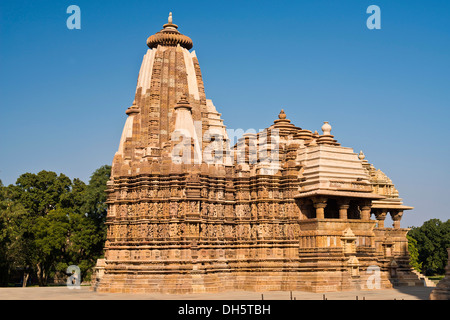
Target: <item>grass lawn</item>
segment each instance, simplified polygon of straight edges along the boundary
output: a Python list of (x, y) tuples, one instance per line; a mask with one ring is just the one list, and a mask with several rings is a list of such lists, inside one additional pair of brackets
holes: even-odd
[(445, 277), (445, 275), (435, 275), (433, 276), (428, 276), (429, 279), (436, 283), (437, 283)]

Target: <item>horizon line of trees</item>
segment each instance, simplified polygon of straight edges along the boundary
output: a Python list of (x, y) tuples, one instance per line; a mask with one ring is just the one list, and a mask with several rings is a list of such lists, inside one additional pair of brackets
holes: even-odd
[[(77, 178), (72, 180), (62, 173), (58, 175), (54, 172), (44, 170), (36, 174), (28, 173), (22, 174), (13, 185), (5, 186), (0, 182), (0, 287), (21, 283), (24, 287), (29, 282), (45, 286), (56, 277), (65, 275), (68, 266), (76, 265), (80, 268), (82, 279), (89, 281), (97, 259), (103, 257), (103, 251), (106, 238), (106, 218), (107, 210), (105, 189), (111, 173), (111, 166), (105, 164), (93, 173), (88, 184)], [(438, 219), (430, 219), (421, 226), (411, 228), (407, 235), (411, 267), (428, 275), (444, 275), (447, 262), (447, 253), (446, 248), (450, 246), (450, 220), (443, 222)]]
[(106, 229), (105, 222), (107, 210), (106, 201), (106, 183), (110, 177), (111, 167), (106, 165), (97, 169), (92, 175), (88, 184), (77, 178), (72, 180), (62, 173), (58, 175), (54, 172), (44, 170), (36, 174), (28, 173), (23, 174), (19, 177), (14, 185), (5, 186), (0, 182), (0, 287), (20, 283), (24, 286), (29, 282), (45, 286), (58, 275), (65, 275), (68, 266), (76, 265), (80, 268), (82, 279), (89, 280), (97, 259), (102, 256), (104, 243), (106, 238)]

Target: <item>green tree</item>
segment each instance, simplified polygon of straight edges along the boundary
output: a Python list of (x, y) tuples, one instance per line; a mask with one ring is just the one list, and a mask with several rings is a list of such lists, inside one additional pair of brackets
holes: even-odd
[(23, 174), (17, 179), (16, 184), (13, 188), (14, 191), (13, 198), (22, 204), (30, 213), (34, 217), (47, 215), (46, 214), (51, 210), (55, 209), (57, 205), (61, 203), (61, 200), (66, 199), (71, 191), (72, 182), (68, 177), (63, 174), (58, 175), (54, 172), (42, 171), (37, 174), (27, 173)]
[(7, 245), (8, 239), (7, 241), (8, 236), (6, 231), (7, 219), (5, 219), (4, 208), (4, 204), (3, 185), (0, 179), (0, 286), (7, 284), (9, 266), (7, 258)]
[(409, 235), (407, 235), (408, 245), (408, 250), (410, 257), (410, 263), (411, 267), (412, 267), (419, 272), (421, 272), (422, 268), (422, 262), (419, 261), (419, 253), (417, 247), (417, 241)]
[(92, 270), (96, 262), (103, 254), (104, 243), (106, 239), (106, 227), (105, 223), (107, 214), (106, 193), (107, 181), (109, 180), (111, 172), (111, 166), (105, 165), (96, 170), (92, 175), (84, 193), (83, 200), (83, 204), (80, 209), (80, 213), (84, 215), (82, 220), (79, 216), (74, 215), (73, 219), (77, 219), (81, 222), (74, 224), (79, 227), (73, 229), (73, 249), (77, 248), (75, 256), (80, 260), (79, 264), (82, 274), (89, 278)]
[(50, 211), (47, 215), (37, 217), (34, 221), (32, 229), (34, 237), (35, 247), (35, 261), (37, 269), (37, 275), (40, 286), (46, 286), (49, 276), (54, 274), (57, 265), (64, 261), (69, 230), (69, 217), (70, 211), (67, 209), (58, 208)]
[(30, 173), (22, 174), (17, 180), (15, 185), (9, 186), (9, 200), (20, 204), (26, 211), (27, 219), (20, 222), (19, 228), (21, 236), (11, 245), (15, 248), (15, 266), (24, 270), (24, 279), (29, 272), (34, 273), (37, 277), (39, 285), (46, 285), (49, 277), (55, 270), (55, 264), (62, 259), (67, 231), (67, 217), (71, 204), (67, 199), (71, 199), (72, 187), (72, 181), (63, 174), (58, 175), (54, 172), (44, 170), (36, 174)]
[(97, 260), (102, 253), (104, 242), (104, 237), (103, 230), (98, 227), (93, 219), (83, 214), (72, 212), (69, 216), (69, 221), (70, 225), (69, 230), (70, 234), (68, 239), (66, 259), (66, 263), (62, 267), (66, 268), (70, 265), (77, 265), (80, 269), (82, 278), (88, 280), (90, 277), (92, 269), (95, 265)]
[(10, 216), (9, 216), (7, 211), (8, 205), (5, 198), (5, 189), (0, 179), (0, 285), (4, 286), (8, 282), (9, 268), (10, 263), (8, 255), (8, 248), (10, 241), (11, 235), (11, 231), (9, 227)]
[(421, 226), (412, 228), (408, 233), (408, 235), (417, 241), (418, 260), (422, 265), (423, 269), (427, 275), (439, 274), (443, 274), (447, 263), (447, 253), (446, 248), (450, 246), (450, 220), (448, 220), (444, 223), (438, 219), (430, 219)]
[(64, 273), (69, 265), (76, 265), (81, 268), (82, 278), (89, 275), (98, 258), (102, 256), (106, 232), (105, 222), (107, 210), (105, 188), (110, 175), (111, 166), (102, 166), (93, 173), (88, 185), (79, 179), (70, 179), (63, 174), (59, 174), (49, 171), (42, 171), (36, 174), (26, 173), (18, 178), (16, 184), (5, 187), (0, 183), (0, 284), (5, 285), (8, 281), (10, 271), (23, 270), (25, 284), (29, 274), (34, 274), (37, 278), (39, 285), (43, 286), (47, 285), (49, 279), (59, 273)]
[(96, 170), (92, 175), (89, 182), (89, 185), (87, 186), (84, 200), (84, 204), (82, 210), (89, 216), (96, 221), (98, 225), (104, 225), (106, 217), (107, 212), (106, 197), (106, 193), (107, 181), (109, 180), (111, 173), (111, 166), (105, 165)]
[(5, 187), (1, 184), (0, 189), (0, 285), (4, 286), (8, 284), (10, 273), (10, 271), (16, 267), (27, 265), (29, 253), (26, 249), (27, 249), (26, 241), (27, 235), (25, 226), (28, 224), (28, 213), (20, 203), (11, 200), (9, 196), (9, 187)]

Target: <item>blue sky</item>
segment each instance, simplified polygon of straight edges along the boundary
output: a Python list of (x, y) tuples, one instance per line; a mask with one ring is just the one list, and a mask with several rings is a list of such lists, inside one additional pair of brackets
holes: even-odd
[[(42, 1), (1, 0), (0, 6), (0, 178), (4, 184), (14, 183), (21, 173), (49, 170), (87, 181), (95, 169), (112, 161), (126, 117), (125, 110), (132, 104), (140, 64), (145, 53), (147, 37), (161, 29), (170, 11), (181, 32), (191, 37), (201, 66), (207, 97), (212, 99), (228, 128), (261, 129), (270, 125), (283, 107), (292, 123), (303, 128), (320, 131), (323, 121), (329, 121), (333, 128), (332, 133), (342, 145), (364, 151), (367, 160), (385, 172), (394, 182), (406, 204), (416, 209), (405, 213), (402, 222), (403, 227), (418, 225), (431, 218), (448, 219), (450, 135), (450, 44), (449, 1), (382, 1), (378, 0), (260, 1)], [(68, 30), (66, 8), (73, 3), (81, 8), (81, 30)], [(366, 8), (373, 3), (381, 8), (381, 30), (368, 30)]]

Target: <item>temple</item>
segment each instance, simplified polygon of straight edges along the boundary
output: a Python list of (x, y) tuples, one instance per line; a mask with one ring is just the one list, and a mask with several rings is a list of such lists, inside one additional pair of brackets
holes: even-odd
[[(227, 290), (297, 290), (321, 292), (360, 289), (389, 288), (395, 285), (423, 285), (409, 265), (407, 229), (399, 226), (403, 213), (413, 207), (404, 206), (392, 181), (381, 171), (368, 162), (363, 153), (340, 145), (331, 132), (333, 127), (327, 122), (323, 122), (321, 134), (293, 125), (282, 109), (269, 127), (258, 132), (246, 132), (234, 144), (212, 100), (206, 98), (199, 63), (190, 38), (180, 33), (170, 14), (168, 22), (163, 29), (147, 39), (148, 50), (143, 58), (133, 103), (126, 111), (127, 117), (118, 149), (113, 159), (111, 176), (107, 190), (108, 195), (107, 236), (104, 259), (99, 260), (94, 289), (100, 292), (146, 292), (183, 293), (216, 292)], [(394, 226), (385, 226), (384, 221), (389, 213)]]

